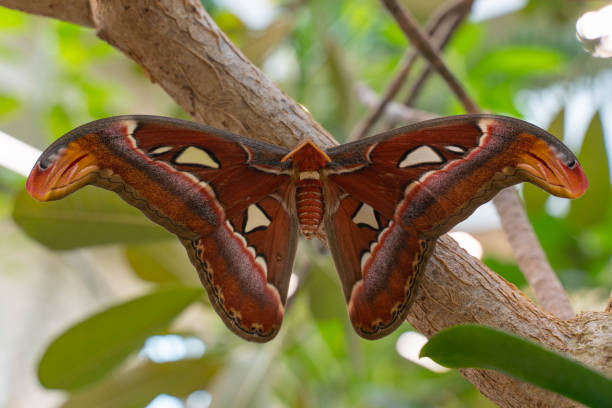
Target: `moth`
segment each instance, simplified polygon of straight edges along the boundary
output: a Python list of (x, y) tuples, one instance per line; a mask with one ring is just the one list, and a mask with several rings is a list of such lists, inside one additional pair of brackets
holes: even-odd
[(34, 198), (43, 201), (59, 199), (90, 183), (113, 191), (154, 221), (179, 236), (218, 314), (233, 332), (249, 341), (264, 342), (273, 338), (280, 329), (299, 233), (308, 240), (325, 232), (342, 287), (352, 325), (360, 336), (373, 340), (389, 334), (402, 323), (415, 296), (416, 286), (438, 237), (449, 230), (503, 188), (526, 180), (553, 194), (570, 198), (579, 197), (587, 187), (586, 177), (572, 152), (548, 132), (519, 119), (485, 114), (448, 117), (415, 124), (344, 145), (322, 150), (309, 139), (292, 150), (250, 139), (218, 129), (181, 120), (152, 116), (120, 116), (95, 121), (74, 129), (47, 148), (33, 168), (25, 187)]

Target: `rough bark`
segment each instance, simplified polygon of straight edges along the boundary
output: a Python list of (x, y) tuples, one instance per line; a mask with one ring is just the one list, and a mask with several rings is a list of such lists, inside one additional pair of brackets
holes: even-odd
[[(435, 252), (428, 265), (417, 294), (417, 298), (409, 313), (408, 320), (418, 330), (428, 337), (445, 328), (462, 323), (475, 323), (499, 328), (538, 342), (583, 362), (612, 376), (612, 314), (594, 312), (581, 314), (576, 318), (563, 320), (549, 314), (529, 300), (521, 291), (459, 248), (454, 240), (444, 235), (438, 241)], [(556, 394), (522, 382), (493, 371), (466, 369), (461, 372), (470, 381), (487, 397), (502, 407), (572, 407), (578, 404)]]
[(28, 13), (50, 17), (76, 24), (82, 25), (88, 27), (94, 27), (93, 18), (91, 12), (89, 0), (1, 0), (0, 5), (10, 8), (23, 11)]
[(98, 36), (119, 49), (139, 64), (153, 81), (158, 83), (197, 121), (240, 134), (261, 139), (271, 143), (293, 147), (301, 140), (308, 137), (325, 146), (334, 145), (334, 140), (322, 127), (315, 122), (307, 111), (288, 97), (257, 68), (249, 62), (241, 52), (216, 25), (197, 0), (171, 1), (92, 1), (91, 5)]
[[(143, 67), (152, 80), (160, 84), (196, 120), (262, 140), (291, 147), (306, 136), (323, 146), (330, 146), (335, 142), (301, 106), (289, 98), (252, 65), (218, 28), (196, 0), (92, 0), (95, 23), (99, 36), (121, 50)], [(561, 320), (548, 314), (531, 302), (522, 292), (463, 251), (447, 236), (441, 238), (427, 267), (409, 316), (410, 324), (429, 337), (442, 329), (460, 323), (478, 323), (500, 328), (529, 338), (574, 357), (612, 375), (612, 313), (588, 313), (569, 320)], [(492, 371), (469, 369), (462, 372), (482, 393), (503, 407), (568, 407), (577, 405), (567, 399)], [(48, 8), (49, 2), (0, 0), (1, 5), (76, 22), (64, 11), (72, 7), (81, 9), (87, 2), (83, 0), (68, 0), (60, 2), (64, 7)]]

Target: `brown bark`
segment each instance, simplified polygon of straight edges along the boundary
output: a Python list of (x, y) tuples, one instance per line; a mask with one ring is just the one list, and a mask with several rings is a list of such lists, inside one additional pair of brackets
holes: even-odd
[(94, 27), (94, 24), (91, 12), (90, 5), (88, 0), (0, 0), (0, 5), (33, 14), (50, 17), (72, 23), (89, 27)]
[[(612, 376), (612, 313), (584, 313), (573, 319), (563, 320), (550, 315), (530, 301), (521, 291), (459, 248), (455, 242), (445, 235), (438, 240), (436, 249), (428, 265), (417, 294), (417, 298), (409, 313), (408, 319), (413, 326), (428, 337), (445, 328), (461, 323), (475, 323), (499, 328), (538, 342), (583, 362)], [(561, 396), (492, 371), (467, 369), (461, 372), (470, 381), (486, 396), (502, 407), (571, 407), (577, 404)]]
[(271, 143), (293, 147), (301, 140), (308, 137), (325, 146), (334, 145), (333, 139), (320, 125), (316, 124), (308, 112), (289, 98), (256, 67), (249, 62), (246, 58), (217, 26), (197, 0), (171, 1), (92, 1), (92, 9), (98, 36), (119, 49), (139, 64), (148, 74), (150, 78), (161, 86), (197, 121), (247, 136), (256, 137)]
[[(159, 83), (196, 120), (262, 140), (291, 147), (306, 136), (323, 146), (331, 146), (334, 142), (303, 108), (284, 94), (244, 57), (218, 28), (196, 0), (92, 0), (95, 22), (99, 35), (139, 63), (154, 81)], [(440, 239), (419, 287), (416, 300), (410, 312), (409, 322), (428, 337), (444, 328), (461, 323), (479, 323), (508, 330), (561, 351), (612, 375), (612, 313), (588, 313), (566, 321), (551, 316), (536, 306), (520, 291), (456, 246), (453, 240), (445, 236)], [(502, 407), (567, 407), (577, 405), (562, 397), (491, 371), (469, 369), (462, 372), (485, 395)], [(36, 10), (37, 1), (20, 0), (19, 9), (51, 15), (48, 8)], [(85, 4), (82, 0), (62, 1), (66, 7)], [(13, 0), (0, 0), (0, 5), (18, 7)], [(57, 18), (67, 19), (66, 14), (58, 13)]]

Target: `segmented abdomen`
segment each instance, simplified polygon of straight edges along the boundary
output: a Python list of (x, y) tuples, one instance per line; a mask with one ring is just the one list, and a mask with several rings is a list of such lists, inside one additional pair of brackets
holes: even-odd
[(322, 193), (322, 184), (320, 180), (316, 179), (303, 179), (296, 182), (296, 206), (298, 217), (300, 230), (306, 239), (310, 239), (315, 237), (321, 223), (324, 211), (324, 207)]

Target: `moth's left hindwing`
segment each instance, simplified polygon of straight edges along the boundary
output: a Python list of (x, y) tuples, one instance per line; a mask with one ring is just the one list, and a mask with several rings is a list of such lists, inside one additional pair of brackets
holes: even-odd
[(27, 188), (31, 195), (40, 200), (58, 199), (89, 183), (115, 191), (126, 201), (140, 209), (151, 219), (178, 236), (185, 245), (215, 308), (228, 326), (239, 335), (252, 341), (266, 341), (275, 336), (280, 326), (295, 250), (297, 235), (294, 218), (283, 202), (291, 184), (290, 166), (280, 162), (287, 150), (200, 125), (173, 119), (144, 116), (127, 116), (104, 119), (82, 126), (59, 139), (43, 153), (28, 179)]

